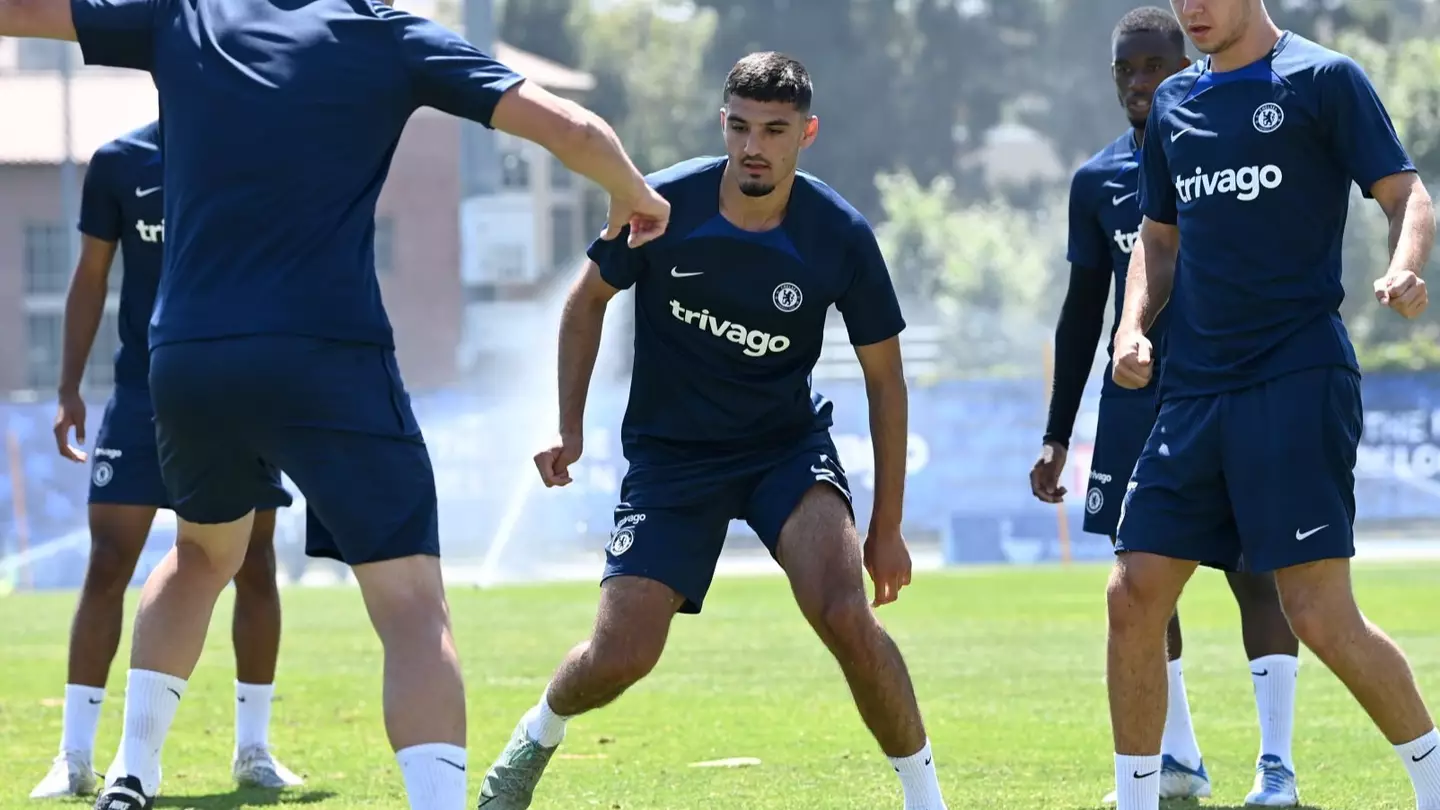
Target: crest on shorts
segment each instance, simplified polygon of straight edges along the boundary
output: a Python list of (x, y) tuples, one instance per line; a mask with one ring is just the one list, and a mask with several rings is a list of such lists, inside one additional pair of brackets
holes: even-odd
[(1273, 102), (1266, 102), (1258, 107), (1253, 114), (1252, 122), (1256, 130), (1265, 134), (1274, 132), (1284, 123), (1284, 110), (1277, 104)]
[(109, 462), (105, 461), (98, 461), (94, 466), (92, 473), (92, 482), (97, 487), (105, 487), (113, 478), (113, 469)]
[(777, 286), (772, 294), (772, 301), (779, 310), (786, 313), (794, 312), (800, 307), (803, 301), (803, 296), (798, 286), (790, 282), (784, 282)]
[(634, 539), (634, 530), (628, 527), (617, 530), (613, 535), (608, 547), (609, 553), (613, 556), (619, 556), (623, 554), (633, 545)]
[(1104, 497), (1102, 491), (1097, 487), (1093, 487), (1087, 492), (1086, 505), (1086, 509), (1089, 514), (1096, 514), (1100, 512), (1104, 504)]

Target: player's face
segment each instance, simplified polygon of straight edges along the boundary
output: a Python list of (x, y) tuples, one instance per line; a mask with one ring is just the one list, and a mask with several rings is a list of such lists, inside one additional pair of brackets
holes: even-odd
[(736, 179), (743, 194), (752, 197), (763, 197), (773, 192), (778, 184), (795, 172), (800, 150), (809, 146), (818, 132), (818, 120), (815, 116), (802, 113), (787, 102), (762, 102), (731, 96), (722, 110), (721, 118), (729, 164), (726, 172)]
[(1150, 111), (1153, 94), (1162, 81), (1188, 65), (1188, 60), (1180, 49), (1164, 35), (1157, 32), (1143, 31), (1121, 35), (1114, 43), (1112, 70), (1119, 100), (1132, 127), (1143, 128)]
[(1207, 54), (1220, 53), (1238, 42), (1247, 30), (1264, 0), (1171, 0), (1171, 4), (1177, 18), (1185, 29), (1188, 37), (1198, 50)]

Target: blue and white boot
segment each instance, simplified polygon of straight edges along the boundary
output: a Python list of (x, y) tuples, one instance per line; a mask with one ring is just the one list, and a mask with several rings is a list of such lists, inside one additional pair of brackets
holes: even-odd
[(1279, 758), (1273, 755), (1264, 755), (1257, 761), (1255, 782), (1252, 790), (1245, 799), (1245, 807), (1297, 807), (1299, 803), (1297, 780), (1294, 772), (1287, 768)]

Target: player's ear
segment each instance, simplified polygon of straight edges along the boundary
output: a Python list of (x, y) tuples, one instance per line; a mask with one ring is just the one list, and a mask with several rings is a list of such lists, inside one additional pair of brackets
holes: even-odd
[(818, 134), (819, 126), (819, 121), (818, 116), (809, 115), (804, 124), (802, 143), (802, 148), (807, 147), (814, 141)]

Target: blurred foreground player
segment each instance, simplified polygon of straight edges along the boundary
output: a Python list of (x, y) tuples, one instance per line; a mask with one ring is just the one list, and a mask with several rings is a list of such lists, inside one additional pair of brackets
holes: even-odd
[[(60, 455), (83, 464), (88, 454), (69, 443), (71, 429), (84, 445), (87, 410), (79, 389), (105, 306), (112, 263), (119, 247), (123, 256), (113, 390), (95, 445), (89, 494), (90, 558), (71, 632), (62, 742), (52, 769), (31, 794), (31, 798), (93, 795), (97, 787), (92, 754), (108, 674), (120, 640), (125, 593), (158, 509), (170, 507), (159, 465), (148, 382), (149, 355), (147, 331), (160, 273), (164, 240), (162, 172), (156, 122), (100, 147), (87, 166), (81, 204), (82, 251), (66, 302), (63, 360), (55, 434)], [(255, 505), (257, 511), (245, 559), (235, 577), (233, 635), (236, 663), (236, 746), (232, 772), (241, 786), (279, 788), (303, 783), (273, 758), (268, 746), (268, 728), (281, 629), (281, 611), (273, 543), (277, 508), (290, 506), (292, 500), (277, 478)]]
[(435, 486), (430, 460), (396, 364), (393, 338), (374, 270), (374, 211), (401, 133), (412, 112), (427, 105), (537, 142), (611, 193), (610, 237), (628, 223), (636, 243), (664, 232), (670, 205), (645, 184), (608, 125), (591, 113), (532, 84), (436, 23), (366, 0), (189, 0), (5, 0), (0, 3), (0, 34), (78, 40), (89, 63), (151, 71), (160, 95), (167, 245), (150, 333), (150, 380), (163, 478), (180, 523), (178, 544), (148, 580), (136, 623), (122, 743), (96, 806), (99, 810), (150, 808), (159, 785), (161, 749), (202, 647), (216, 597), (241, 567), (252, 529), (254, 503), (270, 488), (276, 466), (288, 472), (327, 531), (309, 537), (309, 554), (336, 557), (351, 566), (385, 653), (385, 714), (388, 733), (414, 810), (458, 810), (467, 804), (465, 696), (441, 575)]
[[(1139, 156), (1145, 141), (1145, 124), (1158, 83), (1187, 67), (1184, 32), (1170, 11), (1144, 6), (1124, 15), (1112, 36), (1112, 75), (1131, 128), (1080, 168), (1071, 185), (1069, 239), (1070, 281), (1055, 338), (1055, 377), (1043, 450), (1031, 473), (1032, 490), (1040, 500), (1058, 504), (1066, 493), (1059, 483), (1073, 426), (1101, 331), (1113, 276), (1115, 325), (1119, 320), (1131, 250), (1140, 229), (1138, 194)], [(1253, 806), (1284, 807), (1298, 805), (1292, 751), (1298, 642), (1286, 621), (1272, 577), (1231, 571), (1226, 576), (1240, 609), (1243, 639), (1254, 686), (1261, 736), (1255, 784), (1246, 801)], [(1132, 470), (1155, 421), (1157, 380), (1133, 391), (1117, 385), (1106, 370), (1101, 395), (1098, 426), (1086, 500), (1085, 531), (1114, 538), (1123, 495)], [(1169, 684), (1160, 779), (1161, 799), (1203, 798), (1211, 795), (1211, 787), (1192, 725), (1181, 660), (1182, 642), (1178, 613), (1171, 617), (1167, 633)], [(1146, 337), (1160, 344), (1168, 311), (1159, 312)]]
[(1145, 334), (1163, 306), (1171, 312), (1157, 421), (1138, 461), (1124, 502), (1110, 587), (1108, 672), (1119, 810), (1153, 810), (1158, 806), (1165, 685), (1162, 639), (1178, 597), (1198, 564), (1274, 573), (1286, 614), (1296, 634), (1346, 685), (1387, 737), (1411, 774), (1420, 810), (1440, 810), (1440, 739), (1400, 649), (1362, 615), (1352, 595), (1349, 560), (1354, 554), (1354, 467), (1362, 423), (1358, 362), (1337, 310), (1342, 300), (1341, 247), (1352, 182), (1377, 201), (1391, 222), (1391, 263), (1374, 287), (1377, 300), (1411, 319), (1427, 307), (1426, 285), (1417, 277), (1429, 257), (1435, 230), (1433, 205), (1368, 78), (1353, 60), (1274, 26), (1261, 0), (1171, 0), (1178, 18), (1205, 59), (1160, 84), (1148, 120), (1139, 196), (1144, 219), (1127, 280), (1126, 299), (1114, 346), (1114, 380), (1125, 388), (1142, 388), (1153, 379), (1154, 349)]
[[(525, 809), (572, 716), (607, 705), (652, 670), (660, 657), (675, 613), (699, 613), (732, 519), (745, 519), (787, 573), (801, 611), (839, 662), (864, 720), (900, 777), (908, 810), (943, 809), (929, 745), (903, 659), (871, 609), (893, 601), (910, 579), (911, 566), (901, 527), (907, 432), (907, 398), (898, 337), (905, 324), (870, 225), (837, 194), (814, 177), (795, 171), (800, 151), (814, 141), (819, 121), (810, 112), (812, 85), (802, 65), (777, 53), (758, 53), (742, 58), (726, 79), (722, 120), (728, 157), (686, 160), (651, 178), (675, 208), (670, 233), (640, 250), (597, 241), (562, 314), (559, 362), (560, 438), (535, 459), (547, 487), (570, 484), (569, 469), (581, 456), (584, 408), (607, 303), (621, 289), (635, 287), (635, 345), (630, 398), (621, 437), (629, 468), (622, 485), (593, 635), (573, 649), (485, 777), (478, 805), (485, 810)], [(832, 303), (841, 311), (866, 379), (877, 476), (874, 511), (863, 548), (854, 525), (846, 476), (828, 432), (832, 404), (810, 390), (809, 378), (821, 351), (824, 323)], [(876, 584), (874, 605), (867, 601), (863, 579), (866, 568)]]

